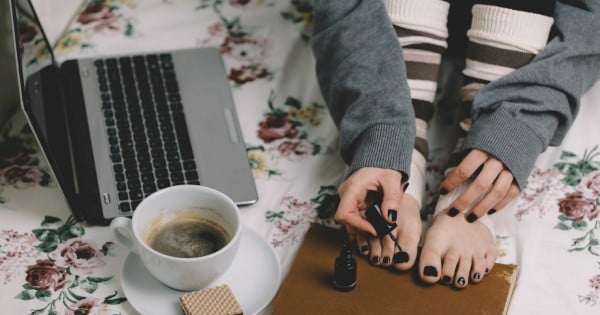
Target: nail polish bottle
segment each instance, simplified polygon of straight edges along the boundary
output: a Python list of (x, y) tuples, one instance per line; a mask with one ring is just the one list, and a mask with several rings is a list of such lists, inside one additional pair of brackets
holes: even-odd
[(333, 283), (336, 289), (340, 291), (351, 291), (356, 285), (357, 269), (356, 262), (352, 254), (350, 245), (347, 243), (343, 245), (343, 246), (340, 252), (340, 255), (336, 258), (334, 266), (334, 276)]

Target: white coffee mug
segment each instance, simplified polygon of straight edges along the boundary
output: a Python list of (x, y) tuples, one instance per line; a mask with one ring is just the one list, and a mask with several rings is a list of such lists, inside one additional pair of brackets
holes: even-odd
[[(152, 275), (167, 286), (179, 290), (189, 291), (201, 289), (206, 287), (224, 273), (232, 263), (237, 253), (240, 241), (241, 229), (239, 210), (235, 203), (228, 196), (214, 189), (203, 186), (193, 185), (177, 185), (160, 190), (150, 195), (137, 206), (131, 219), (124, 217), (116, 217), (110, 224), (118, 241), (140, 257), (142, 262)], [(212, 221), (223, 227), (231, 237), (230, 241), (223, 247), (213, 253), (201, 257), (183, 258), (165, 255), (153, 249), (146, 243), (147, 233), (158, 225), (164, 224), (182, 215), (187, 216), (191, 215), (203, 217)]]

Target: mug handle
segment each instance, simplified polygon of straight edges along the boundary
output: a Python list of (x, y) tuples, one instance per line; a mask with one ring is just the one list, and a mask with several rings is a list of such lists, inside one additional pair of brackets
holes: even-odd
[(137, 250), (134, 244), (133, 235), (132, 222), (130, 218), (124, 217), (116, 217), (110, 222), (110, 227), (113, 231), (114, 235), (119, 243), (126, 247), (135, 254), (138, 254)]

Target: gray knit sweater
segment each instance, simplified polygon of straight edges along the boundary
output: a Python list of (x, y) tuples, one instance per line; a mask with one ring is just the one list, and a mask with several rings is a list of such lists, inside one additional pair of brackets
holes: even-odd
[[(408, 174), (415, 133), (414, 115), (410, 99), (401, 49), (382, 2), (375, 0), (315, 0), (312, 45), (315, 57), (318, 82), (333, 119), (340, 131), (340, 153), (352, 172), (359, 168), (369, 166), (394, 169)], [(558, 2), (555, 12), (555, 35), (544, 49), (527, 65), (487, 85), (475, 96), (472, 114), (474, 121), (462, 149), (477, 148), (496, 156), (513, 173), (519, 186), (523, 188), (538, 156), (550, 145), (559, 145), (577, 114), (580, 98), (600, 77), (600, 1), (594, 0)]]

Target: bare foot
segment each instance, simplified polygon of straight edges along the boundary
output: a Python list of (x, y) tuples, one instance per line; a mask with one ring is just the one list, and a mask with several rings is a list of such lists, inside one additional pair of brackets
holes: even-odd
[(420, 276), (426, 283), (434, 283), (440, 281), (444, 284), (452, 284), (459, 289), (467, 286), (469, 282), (478, 283), (492, 268), (498, 255), (493, 234), (481, 221), (469, 223), (461, 212), (453, 217), (442, 211), (435, 217), (431, 226), (425, 234), (423, 248), (420, 256), (419, 265)]
[(422, 226), (418, 203), (412, 196), (405, 194), (401, 201), (401, 205), (397, 212), (397, 217), (396, 222), (398, 227), (392, 231), (402, 251), (395, 246), (393, 241), (389, 236), (385, 236), (381, 239), (372, 237), (366, 238), (362, 236), (357, 236), (357, 245), (361, 254), (369, 257), (369, 260), (372, 265), (386, 267), (392, 266), (398, 270), (408, 270), (414, 265), (417, 254), (417, 249), (420, 239)]

